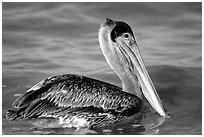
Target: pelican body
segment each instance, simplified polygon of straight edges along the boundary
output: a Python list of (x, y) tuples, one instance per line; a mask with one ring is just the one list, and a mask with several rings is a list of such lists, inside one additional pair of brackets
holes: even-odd
[(79, 127), (95, 128), (119, 122), (129, 117), (140, 113), (142, 106), (142, 96), (144, 95), (155, 110), (162, 116), (166, 115), (160, 99), (152, 82), (147, 72), (131, 28), (127, 23), (120, 21), (115, 21), (108, 18), (101, 25), (99, 32), (99, 41), (101, 49), (106, 60), (110, 66), (116, 73), (122, 82), (122, 88), (118, 87), (106, 82), (74, 74), (66, 74), (53, 76), (41, 81), (28, 90), (25, 94), (21, 95), (13, 104), (14, 110), (8, 110), (7, 115), (7, 119), (11, 120), (22, 119), (26, 119), (31, 120), (34, 125), (41, 128), (53, 128), (64, 127), (62, 128), (72, 127), (81, 128)]

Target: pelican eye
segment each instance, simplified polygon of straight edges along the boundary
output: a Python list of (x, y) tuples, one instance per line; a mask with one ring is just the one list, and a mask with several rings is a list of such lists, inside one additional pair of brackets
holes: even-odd
[(115, 26), (112, 30), (110, 36), (111, 36), (111, 40), (114, 42), (116, 42), (116, 38), (121, 36), (125, 39), (129, 39), (130, 36), (133, 36), (133, 33), (131, 28), (127, 23), (123, 22), (115, 22)]
[(124, 38), (128, 39), (129, 38), (129, 34), (127, 33), (126, 33), (122, 36), (124, 36)]

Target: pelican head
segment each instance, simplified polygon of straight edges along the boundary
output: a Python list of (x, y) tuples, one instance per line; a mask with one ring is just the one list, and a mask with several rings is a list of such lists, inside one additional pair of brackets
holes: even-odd
[(99, 39), (100, 47), (106, 60), (110, 66), (116, 73), (122, 81), (122, 85), (123, 91), (131, 93), (141, 98), (143, 94), (144, 95), (153, 108), (162, 116), (166, 116), (165, 112), (162, 105), (161, 101), (153, 84), (149, 76), (142, 58), (131, 27), (126, 23), (125, 22), (110, 20), (112, 19), (107, 18), (101, 25), (101, 26), (99, 30)]

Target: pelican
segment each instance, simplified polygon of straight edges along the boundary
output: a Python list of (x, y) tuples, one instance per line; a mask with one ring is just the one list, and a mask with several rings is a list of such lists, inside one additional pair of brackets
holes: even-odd
[[(38, 83), (31, 88), (24, 94), (17, 98), (13, 104), (14, 110), (8, 110), (6, 116), (8, 120), (12, 120), (23, 119), (41, 121), (32, 123), (38, 127), (42, 127), (46, 125), (47, 128), (54, 128), (59, 127), (63, 128), (72, 127), (81, 128), (79, 127), (91, 128), (95, 128), (119, 122), (126, 118), (140, 113), (142, 106), (142, 96), (144, 95), (153, 108), (160, 116), (165, 117), (166, 115), (163, 106), (155, 88), (146, 69), (132, 30), (130, 26), (126, 23), (121, 21), (117, 21), (107, 18), (101, 25), (98, 36), (100, 47), (107, 62), (121, 80), (122, 84), (122, 88), (116, 86), (102, 81), (74, 74), (66, 74), (53, 76), (43, 80)], [(47, 124), (50, 120), (51, 124)]]

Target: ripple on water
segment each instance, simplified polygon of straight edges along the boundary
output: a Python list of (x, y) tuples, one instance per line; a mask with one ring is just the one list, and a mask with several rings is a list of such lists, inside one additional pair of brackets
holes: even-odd
[[(202, 134), (202, 86), (201, 81), (202, 71), (201, 67), (202, 63), (202, 3), (116, 3), (20, 3), (4, 2), (2, 5), (2, 115), (2, 134), (104, 134)], [(78, 73), (112, 83), (121, 87), (121, 82), (105, 61), (100, 49), (97, 36), (100, 23), (107, 17), (128, 22), (133, 29), (140, 49), (149, 72), (166, 110), (172, 116), (161, 123), (149, 105), (144, 112), (147, 116), (139, 124), (137, 120), (119, 126), (98, 129), (97, 133), (86, 129), (80, 131), (73, 129), (44, 129), (42, 130), (34, 128), (25, 121), (9, 121), (5, 120), (5, 114), (7, 109), (11, 109), (11, 106), (16, 97), (23, 93), (39, 81), (53, 75), (64, 73)]]

